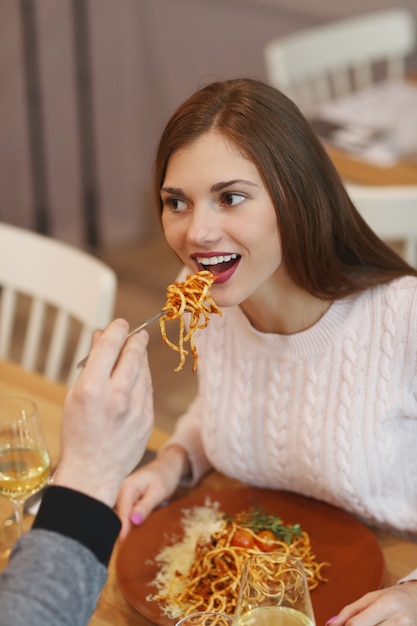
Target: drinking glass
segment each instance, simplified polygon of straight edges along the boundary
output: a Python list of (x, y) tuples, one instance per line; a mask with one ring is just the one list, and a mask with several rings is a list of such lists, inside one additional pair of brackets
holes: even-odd
[(197, 612), (184, 617), (177, 622), (174, 626), (232, 626), (233, 622), (233, 617), (222, 613), (207, 611), (209, 612)]
[(10, 500), (13, 504), (16, 527), (15, 537), (19, 538), (23, 532), (23, 506), (26, 499), (41, 489), (48, 482), (50, 475), (50, 460), (36, 404), (32, 401), (26, 398), (14, 396), (0, 396), (0, 494)]
[(270, 553), (250, 556), (243, 569), (235, 615), (235, 625), (243, 626), (315, 626), (315, 623), (307, 581), (303, 565), (299, 559), (284, 553)]

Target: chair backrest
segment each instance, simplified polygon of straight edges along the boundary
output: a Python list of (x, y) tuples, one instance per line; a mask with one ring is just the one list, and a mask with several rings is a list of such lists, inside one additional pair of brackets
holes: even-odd
[(49, 378), (72, 384), (77, 374), (76, 364), (89, 351), (93, 330), (107, 326), (112, 317), (116, 298), (117, 282), (114, 271), (95, 257), (78, 249), (48, 237), (0, 222), (0, 357), (16, 360), (27, 369), (40, 371)]
[(416, 28), (414, 15), (406, 9), (396, 8), (333, 22), (297, 32), (292, 35), (275, 39), (267, 43), (264, 53), (268, 81), (295, 101), (306, 115), (310, 114), (319, 103), (345, 95), (353, 90), (363, 88), (374, 82), (379, 73), (385, 78), (398, 78), (404, 76), (406, 59), (412, 54), (416, 47)]
[(381, 239), (389, 241), (400, 241), (403, 245), (403, 256), (411, 266), (417, 267), (417, 186), (366, 186), (350, 184), (345, 184), (346, 188), (353, 203), (364, 219)]

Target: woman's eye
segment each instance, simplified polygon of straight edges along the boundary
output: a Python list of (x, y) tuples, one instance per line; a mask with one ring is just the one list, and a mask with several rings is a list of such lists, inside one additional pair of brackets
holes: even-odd
[(187, 207), (187, 203), (183, 200), (176, 198), (165, 198), (167, 199), (163, 199), (163, 206), (166, 206), (175, 212), (180, 212), (186, 209)]
[(246, 199), (246, 197), (242, 194), (230, 192), (228, 192), (222, 195), (222, 203), (223, 203), (228, 206), (234, 206), (238, 205)]

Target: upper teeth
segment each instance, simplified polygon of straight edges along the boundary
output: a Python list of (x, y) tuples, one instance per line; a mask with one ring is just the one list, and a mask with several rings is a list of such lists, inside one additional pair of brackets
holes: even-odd
[(229, 255), (220, 256), (206, 257), (197, 257), (197, 262), (201, 264), (202, 265), (215, 265), (220, 263), (227, 262), (238, 257), (237, 253), (233, 253)]

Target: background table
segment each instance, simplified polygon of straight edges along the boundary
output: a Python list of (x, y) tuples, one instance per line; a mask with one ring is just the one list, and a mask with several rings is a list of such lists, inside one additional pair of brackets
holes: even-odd
[(413, 161), (403, 160), (390, 167), (381, 167), (359, 159), (345, 151), (336, 148), (327, 144), (325, 147), (333, 162), (338, 172), (344, 180), (356, 183), (372, 185), (417, 185), (417, 160)]

